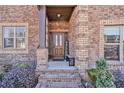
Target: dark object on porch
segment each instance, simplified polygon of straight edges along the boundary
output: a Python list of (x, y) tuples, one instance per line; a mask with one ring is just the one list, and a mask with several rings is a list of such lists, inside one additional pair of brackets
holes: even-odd
[(69, 55), (66, 56), (66, 61), (69, 61), (69, 66), (75, 66), (75, 58)]
[(70, 41), (66, 40), (64, 46), (64, 57), (66, 60), (66, 56), (69, 55), (69, 42)]

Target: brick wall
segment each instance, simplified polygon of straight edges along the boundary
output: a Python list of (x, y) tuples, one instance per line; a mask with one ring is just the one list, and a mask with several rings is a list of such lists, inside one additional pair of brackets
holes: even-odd
[[(94, 49), (95, 54), (93, 54), (97, 57), (91, 56), (90, 57), (90, 63), (92, 63), (92, 59), (94, 59), (94, 61), (98, 59), (96, 58), (104, 57), (104, 32), (103, 34), (104, 30), (104, 26), (107, 25), (124, 25), (124, 6), (88, 6), (88, 15), (89, 25), (88, 23), (89, 32), (89, 34), (90, 32), (89, 37), (90, 35), (89, 40), (91, 52), (90, 50), (89, 53), (90, 55), (92, 50), (93, 51)], [(124, 64), (123, 62), (114, 62), (114, 61), (110, 63), (108, 61), (108, 63), (112, 69), (120, 69), (124, 68), (123, 64)]]
[[(98, 5), (93, 6), (89, 5), (90, 6), (77, 6), (73, 12), (72, 17), (71, 15), (69, 30), (69, 35), (70, 55), (74, 56), (75, 58), (77, 68), (78, 67), (81, 74), (85, 79), (86, 77), (86, 69), (92, 68), (95, 67), (95, 63), (98, 58), (104, 57), (104, 38), (103, 29), (104, 25), (115, 25), (124, 24), (123, 22), (124, 14), (124, 6), (96, 6)], [(117, 69), (118, 68), (123, 68), (123, 65), (124, 63), (120, 63), (114, 62), (110, 64), (111, 68)]]
[(70, 55), (74, 56), (75, 58), (76, 67), (78, 67), (80, 74), (83, 78), (87, 78), (86, 71), (87, 68), (88, 70), (89, 54), (88, 55), (89, 47), (89, 37), (88, 24), (87, 26), (88, 22), (88, 6), (77, 6), (74, 11), (71, 18), (70, 23), (70, 29), (69, 38), (70, 36), (69, 40)]
[[(86, 69), (93, 68), (97, 59), (104, 56), (104, 42), (103, 31), (104, 25), (115, 25), (124, 24), (124, 6), (94, 6), (88, 5), (90, 6), (79, 6), (75, 7), (75, 10), (74, 10), (70, 20), (69, 23), (64, 21), (62, 22), (51, 22), (47, 23), (48, 28), (47, 29), (47, 33), (50, 32), (69, 32), (68, 37), (69, 35), (69, 43), (70, 55), (71, 55), (75, 57), (76, 67), (78, 67), (81, 74), (81, 75), (86, 77)], [(20, 53), (20, 50), (14, 52), (13, 50), (5, 51), (2, 48), (2, 34), (0, 30), (0, 62), (3, 63), (8, 63), (20, 61), (27, 61), (31, 60), (32, 61), (36, 60), (36, 52), (38, 45), (38, 40), (39, 34), (38, 36), (39, 24), (39, 13), (37, 7), (38, 6), (0, 6), (0, 24), (4, 24), (9, 23), (19, 25), (17, 24), (23, 23), (28, 24), (28, 44), (27, 51), (21, 51)], [(121, 70), (124, 66), (124, 63), (117, 63), (114, 62), (110, 64), (111, 67), (115, 69), (120, 68)], [(47, 40), (48, 42), (48, 38), (46, 38)]]
[[(15, 53), (13, 50), (9, 49), (9, 51), (4, 52), (4, 51), (2, 48), (2, 46), (0, 46), (0, 49), (1, 51), (2, 49), (4, 53), (0, 53), (0, 63), (7, 63), (5, 62), (10, 63), (21, 61), (30, 61), (28, 60), (32, 61), (36, 60), (36, 50), (38, 46), (38, 33), (39, 27), (38, 29), (39, 25), (38, 26), (39, 22), (39, 16), (37, 6), (0, 6), (0, 24), (4, 24), (8, 23), (15, 24), (17, 25), (21, 23), (25, 23), (28, 24), (28, 43), (27, 50), (29, 51), (25, 52), (23, 51), (18, 50)], [(2, 35), (0, 35), (0, 40), (2, 40)], [(0, 45), (2, 45), (2, 41), (0, 41)], [(19, 51), (21, 52), (19, 53), (18, 51)]]

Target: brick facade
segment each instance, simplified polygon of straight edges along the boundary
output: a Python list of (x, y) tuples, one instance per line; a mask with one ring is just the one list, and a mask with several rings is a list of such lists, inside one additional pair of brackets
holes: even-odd
[[(96, 50), (96, 55), (99, 59), (99, 57), (104, 57), (104, 35), (103, 30), (104, 32), (104, 26), (109, 25), (124, 25), (123, 21), (124, 17), (124, 13), (123, 15), (124, 10), (124, 6), (89, 6), (88, 9), (89, 16), (88, 20), (89, 18), (89, 24), (88, 24), (90, 31), (89, 29), (90, 34), (90, 38), (89, 36), (91, 47), (92, 47), (92, 50)], [(112, 62), (110, 63), (108, 62), (112, 68), (117, 69), (121, 69), (123, 68), (123, 63), (119, 62)], [(96, 48), (94, 47), (95, 45), (96, 47)], [(121, 64), (122, 66), (120, 66)]]
[[(86, 5), (82, 6), (76, 6), (72, 14), (69, 22), (61, 21), (62, 22), (54, 21), (49, 21), (47, 17), (46, 21), (46, 47), (49, 47), (48, 41), (49, 39), (49, 32), (68, 32), (69, 46), (69, 51), (70, 55), (75, 57), (75, 60), (76, 66), (79, 70), (80, 73), (83, 78), (87, 78), (87, 74), (86, 71), (87, 69), (95, 67), (95, 63), (98, 58), (104, 57), (104, 36), (103, 32), (105, 24), (106, 25), (124, 25), (124, 6), (100, 6), (94, 5), (96, 6), (91, 5), (87, 6)], [(20, 23), (29, 25), (28, 26), (28, 45), (25, 52), (25, 50), (11, 50), (6, 51), (2, 49), (2, 35), (1, 30), (0, 33), (0, 62), (3, 63), (7, 62), (25, 61), (36, 61), (37, 57), (36, 56), (40, 57), (42, 55), (37, 55), (37, 48), (39, 44), (39, 37), (38, 33), (39, 29), (39, 12), (37, 6), (0, 6), (0, 30), (2, 25), (10, 24), (19, 25)], [(110, 64), (111, 68), (115, 69), (120, 68), (121, 70), (124, 66), (124, 63), (121, 63), (113, 62), (111, 63)], [(46, 60), (45, 63), (47, 63)]]
[[(98, 58), (104, 57), (104, 35), (103, 30), (104, 32), (104, 26), (107, 25), (123, 25), (124, 11), (124, 6), (94, 6), (88, 5), (90, 6), (77, 6), (74, 11), (71, 17), (70, 24), (69, 32), (70, 50), (70, 54), (76, 58), (76, 65), (79, 69), (79, 70), (82, 74), (83, 72), (85, 73), (85, 70), (91, 68), (95, 67), (95, 63)], [(124, 63), (114, 62), (110, 63), (109, 63), (111, 68), (116, 69), (122, 69)], [(84, 74), (84, 79), (86, 75)]]
[(76, 67), (78, 67), (80, 74), (83, 78), (87, 78), (86, 71), (86, 69), (88, 69), (89, 56), (88, 52), (89, 54), (89, 37), (88, 24), (87, 26), (88, 22), (88, 6), (77, 6), (74, 11), (71, 18), (70, 23), (70, 28), (69, 32), (70, 31), (69, 35), (70, 39), (69, 37), (69, 43), (70, 55), (74, 56), (75, 58)]
[[(38, 46), (38, 41), (39, 37), (38, 39), (39, 22), (39, 13), (37, 7), (38, 6), (0, 6), (0, 63), (10, 63), (22, 61), (36, 61), (36, 50)], [(20, 25), (22, 24), (26, 24), (28, 29), (27, 32), (28, 30), (28, 36), (27, 38), (28, 44), (26, 48), (26, 50), (19, 50), (11, 49), (7, 50), (3, 49), (2, 44), (2, 33), (1, 29), (2, 25), (6, 25), (9, 26), (13, 25), (14, 26)]]

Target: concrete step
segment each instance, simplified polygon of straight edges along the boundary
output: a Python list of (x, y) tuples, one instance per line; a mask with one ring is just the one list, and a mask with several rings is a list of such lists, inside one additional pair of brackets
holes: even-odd
[(63, 81), (67, 80), (68, 81), (77, 80), (81, 81), (80, 76), (77, 70), (51, 70), (47, 71), (44, 78), (45, 78), (50, 81), (50, 80), (53, 81)]
[(57, 77), (61, 78), (65, 77), (69, 78), (68, 77), (72, 78), (76, 77), (80, 77), (81, 76), (77, 73), (74, 74), (70, 73), (61, 73), (55, 74), (57, 73), (52, 74), (46, 73), (45, 76), (48, 77), (52, 78), (50, 77), (55, 78), (59, 78)]
[(40, 83), (38, 87), (41, 88), (41, 87), (44, 88), (78, 88), (82, 87), (81, 80), (81, 78), (79, 76), (75, 75), (67, 77), (68, 76), (63, 76), (51, 75), (47, 75), (49, 76), (45, 76), (41, 78), (42, 82), (43, 83)]
[(68, 63), (67, 62), (63, 63), (65, 62), (52, 62), (48, 64), (50, 65), (49, 66), (47, 70), (46, 70), (44, 75), (40, 77), (39, 78), (39, 83), (37, 87), (41, 87), (44, 88), (42, 87), (46, 88), (44, 87), (49, 88), (78, 88), (82, 87), (81, 78), (80, 76), (77, 68), (72, 66), (68, 66)]
[(78, 73), (78, 70), (76, 69), (67, 69), (69, 70), (61, 69), (49, 69), (45, 72), (48, 74), (61, 74), (59, 73), (68, 74), (73, 74)]
[(42, 79), (45, 79), (49, 82), (81, 82), (81, 78), (79, 77), (72, 77), (74, 78), (70, 77), (46, 77)]
[(81, 88), (82, 86), (82, 84), (81, 83), (73, 82), (48, 82), (46, 86), (46, 87), (51, 88)]

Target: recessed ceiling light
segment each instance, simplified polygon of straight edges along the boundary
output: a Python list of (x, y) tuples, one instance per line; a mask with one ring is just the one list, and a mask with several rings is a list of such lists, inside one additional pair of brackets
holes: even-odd
[(57, 14), (57, 17), (60, 18), (61, 16), (61, 14)]

